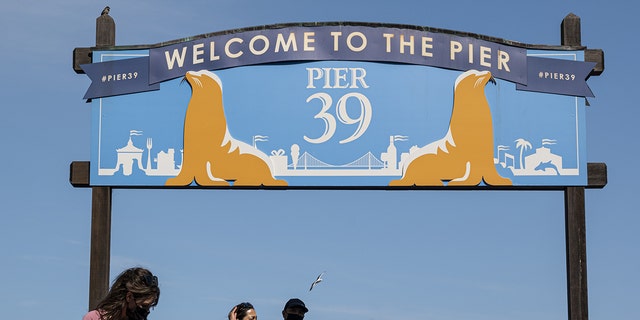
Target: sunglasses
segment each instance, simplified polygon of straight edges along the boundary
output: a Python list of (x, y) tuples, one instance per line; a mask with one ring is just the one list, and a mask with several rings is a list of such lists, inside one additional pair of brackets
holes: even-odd
[(158, 286), (158, 280), (157, 276), (148, 275), (144, 275), (143, 278), (143, 282), (148, 286)]

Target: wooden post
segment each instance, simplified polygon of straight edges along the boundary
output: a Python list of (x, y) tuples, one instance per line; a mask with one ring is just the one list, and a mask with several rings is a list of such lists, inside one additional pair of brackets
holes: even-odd
[[(109, 290), (110, 256), (111, 222), (112, 192), (111, 187), (92, 187), (92, 211), (91, 234), (90, 270), (89, 293), (89, 310), (95, 309), (98, 303), (105, 297)], [(115, 24), (113, 19), (109, 15), (109, 7), (106, 7), (96, 21), (96, 47), (106, 47), (115, 45)]]
[(584, 187), (567, 187), (565, 190), (565, 214), (566, 258), (567, 272), (568, 320), (588, 320), (588, 300), (587, 277), (586, 244), (586, 232)]
[[(588, 320), (587, 264), (586, 259), (586, 235), (584, 187), (567, 187), (564, 189), (565, 203), (565, 221), (566, 253), (567, 283), (568, 311), (568, 320)], [(561, 25), (561, 44), (567, 46), (581, 46), (581, 33), (580, 18), (572, 13), (563, 18)]]
[(115, 45), (115, 23), (113, 19), (109, 14), (110, 8), (105, 6), (105, 8), (100, 16), (96, 20), (96, 47), (107, 47)]
[(570, 12), (563, 20), (561, 24), (561, 45), (566, 46), (581, 46), (581, 31), (580, 18), (574, 14)]
[(92, 187), (92, 209), (91, 232), (90, 274), (89, 289), (89, 310), (95, 309), (98, 303), (105, 297), (109, 290), (110, 254), (111, 223), (112, 187)]

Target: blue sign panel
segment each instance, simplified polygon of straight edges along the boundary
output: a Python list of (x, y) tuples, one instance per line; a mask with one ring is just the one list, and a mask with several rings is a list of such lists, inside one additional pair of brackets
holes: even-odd
[[(593, 65), (583, 62), (583, 51), (533, 51), (464, 37), (410, 30), (351, 26), (340, 30), (327, 26), (314, 28), (290, 28), (234, 33), (144, 50), (93, 52), (103, 63), (122, 64), (118, 74), (138, 73), (148, 75), (146, 88), (119, 91), (127, 94), (93, 96), (91, 184), (108, 186), (335, 187), (489, 186), (550, 186), (587, 185), (584, 96), (592, 96), (585, 80)], [(86, 69), (92, 79), (102, 79), (96, 62)], [(106, 82), (105, 86), (128, 86), (126, 79)], [(139, 68), (130, 59), (143, 62)]]

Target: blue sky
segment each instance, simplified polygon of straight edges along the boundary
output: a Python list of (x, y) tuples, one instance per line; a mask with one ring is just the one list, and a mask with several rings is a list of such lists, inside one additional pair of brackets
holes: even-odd
[[(95, 44), (95, 19), (107, 4), (116, 23), (116, 44), (152, 44), (211, 32), (276, 23), (328, 21), (354, 21), (409, 24), (470, 32), (531, 44), (560, 44), (560, 22), (571, 11), (582, 18), (582, 45), (605, 50), (605, 73), (588, 81), (595, 95), (587, 109), (587, 161), (607, 163), (609, 184), (602, 190), (586, 190), (587, 251), (590, 319), (638, 319), (640, 254), (637, 227), (640, 222), (635, 204), (640, 174), (636, 167), (639, 112), (635, 97), (640, 69), (634, 57), (640, 46), (628, 25), (639, 8), (631, 1), (604, 4), (600, 1), (465, 1), (433, 3), (422, 1), (252, 1), (66, 1), (61, 4), (29, 0), (4, 4), (0, 16), (0, 49), (2, 60), (0, 124), (0, 164), (5, 182), (0, 193), (0, 284), (0, 306), (6, 319), (35, 319), (44, 315), (56, 319), (80, 319), (87, 310), (88, 298), (91, 189), (74, 189), (68, 182), (70, 162), (90, 159), (91, 106), (82, 100), (90, 79), (72, 72), (72, 49)], [(563, 193), (556, 191), (460, 191), (164, 190), (117, 190), (113, 194), (111, 275), (131, 266), (146, 266), (159, 276), (162, 296), (150, 319), (223, 318), (235, 303), (251, 301), (261, 319), (279, 319), (283, 304), (291, 297), (303, 298), (310, 308), (307, 319), (355, 320), (412, 318), (419, 319), (567, 319)], [(326, 271), (325, 281), (308, 293), (309, 285), (321, 271)]]

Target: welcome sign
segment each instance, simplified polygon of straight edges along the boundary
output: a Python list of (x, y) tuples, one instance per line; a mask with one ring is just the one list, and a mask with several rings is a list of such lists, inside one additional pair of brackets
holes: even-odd
[(93, 53), (93, 63), (81, 66), (93, 81), (84, 98), (92, 99), (92, 128), (91, 185), (124, 186), (323, 187), (502, 186), (586, 185), (584, 97), (593, 95), (585, 82), (594, 64), (584, 61), (584, 51), (571, 51), (558, 47), (539, 48), (427, 28), (403, 26), (328, 23), (322, 24), (269, 26), (211, 34), (154, 46), (119, 47)]

